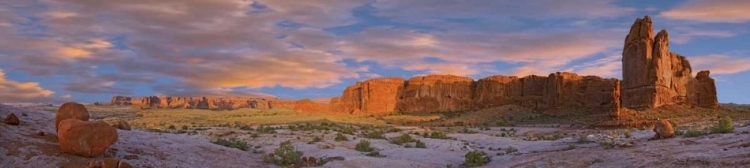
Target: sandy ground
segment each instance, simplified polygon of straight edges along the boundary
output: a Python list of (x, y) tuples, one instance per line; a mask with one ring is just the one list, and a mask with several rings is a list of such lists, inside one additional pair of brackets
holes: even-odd
[[(678, 137), (670, 139), (649, 141), (654, 133), (648, 130), (631, 130), (633, 135), (630, 139), (623, 136), (624, 130), (602, 130), (559, 128), (515, 127), (518, 137), (502, 137), (498, 135), (511, 127), (494, 127), (489, 130), (471, 129), (479, 133), (453, 133), (447, 135), (456, 139), (432, 139), (414, 135), (412, 137), (426, 143), (428, 148), (406, 148), (382, 139), (368, 139), (383, 157), (370, 157), (353, 149), (362, 138), (347, 134), (349, 141), (333, 141), (336, 132), (330, 131), (326, 134), (321, 131), (301, 131), (279, 130), (274, 134), (261, 134), (256, 138), (251, 137), (252, 131), (236, 130), (228, 128), (211, 128), (196, 135), (159, 133), (138, 130), (128, 131), (118, 130), (119, 141), (104, 155), (114, 156), (138, 167), (276, 167), (262, 162), (260, 151), (271, 152), (283, 141), (290, 140), (297, 149), (304, 152), (304, 156), (312, 156), (317, 158), (340, 157), (345, 159), (329, 162), (321, 167), (445, 167), (449, 164), (459, 167), (464, 161), (464, 156), (468, 151), (481, 150), (492, 156), (492, 161), (483, 167), (744, 167), (750, 164), (750, 128), (744, 124), (736, 124), (735, 134), (716, 134), (690, 138)], [(57, 140), (53, 129), (54, 113), (23, 109), (18, 107), (0, 106), (0, 116), (4, 117), (12, 112), (16, 113), (23, 122), (18, 126), (0, 124), (0, 167), (83, 167), (92, 159), (61, 153), (57, 148)], [(221, 146), (210, 143), (210, 137), (235, 137), (246, 141), (252, 147), (246, 151)], [(386, 138), (395, 138), (403, 133), (416, 132), (421, 133), (427, 131), (417, 127), (398, 127), (404, 130), (399, 133), (385, 133)], [(555, 140), (528, 140), (551, 134), (562, 134), (563, 138)], [(617, 144), (633, 144), (628, 147), (622, 146), (609, 147), (598, 142), (606, 140), (613, 141)], [(324, 140), (312, 144), (308, 144), (314, 136), (320, 136)], [(504, 149), (514, 148), (519, 151), (505, 155)], [(584, 135), (591, 142), (580, 143), (580, 135)], [(45, 136), (35, 135), (40, 131), (46, 132)]]

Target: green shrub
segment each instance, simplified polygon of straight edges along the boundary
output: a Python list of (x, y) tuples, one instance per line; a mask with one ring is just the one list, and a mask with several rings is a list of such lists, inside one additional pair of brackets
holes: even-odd
[(465, 160), (464, 165), (468, 167), (472, 167), (481, 166), (485, 165), (491, 161), (491, 158), (487, 156), (487, 155), (485, 152), (481, 151), (473, 151), (466, 154), (465, 155)]
[(335, 139), (335, 141), (349, 141), (349, 139), (341, 133), (337, 133)]
[(625, 132), (624, 134), (625, 138), (631, 138), (632, 136), (631, 129), (628, 128)]
[(426, 148), (426, 144), (424, 142), (417, 140), (416, 143), (415, 147), (418, 148)]
[(392, 140), (391, 139), (391, 143), (395, 144), (400, 145), (407, 143), (413, 142), (415, 140), (408, 134), (402, 134), (402, 135)]
[(451, 138), (446, 135), (446, 134), (442, 132), (436, 131), (437, 132), (432, 132), (429, 137), (429, 138), (436, 139), (449, 139)]
[(374, 148), (370, 146), (370, 142), (366, 140), (360, 140), (360, 142), (355, 146), (355, 150), (362, 152), (371, 152), (375, 150)]
[(380, 131), (373, 131), (371, 132), (367, 132), (364, 136), (365, 138), (376, 139), (385, 139), (384, 134), (383, 136), (384, 132)]
[(247, 150), (248, 146), (247, 142), (234, 138), (225, 139), (221, 138), (220, 138), (213, 141), (212, 142), (212, 143), (223, 146), (232, 148), (236, 148), (244, 151)]
[(586, 143), (587, 143), (591, 142), (585, 134), (583, 134), (579, 135), (579, 137), (577, 143), (581, 144)]
[(296, 164), (300, 162), (302, 155), (303, 157), (303, 152), (299, 151), (297, 151), (295, 147), (291, 144), (291, 141), (287, 141), (280, 143), (279, 148), (275, 149), (273, 153), (265, 156), (264, 155), (263, 160), (266, 162), (271, 163), (282, 166), (286, 166)]
[(694, 130), (690, 129), (692, 130), (688, 130), (683, 133), (683, 136), (686, 137), (695, 137), (702, 136), (703, 134), (703, 132), (699, 130)]
[(711, 128), (711, 133), (713, 134), (732, 133), (734, 132), (733, 122), (731, 118), (729, 117), (724, 117), (720, 119), (718, 123)]

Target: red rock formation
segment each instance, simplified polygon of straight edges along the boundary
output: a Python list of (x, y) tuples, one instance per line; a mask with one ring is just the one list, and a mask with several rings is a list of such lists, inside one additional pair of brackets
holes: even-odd
[(58, 133), (59, 145), (62, 152), (84, 156), (91, 157), (101, 156), (109, 147), (117, 141), (118, 135), (115, 129), (106, 123), (101, 121), (82, 121), (78, 119), (73, 118), (67, 119), (60, 122)]
[(707, 108), (718, 108), (717, 92), (714, 79), (709, 76), (710, 72), (708, 71), (699, 71), (693, 83), (691, 88), (693, 88), (690, 93), (689, 102), (697, 106)]
[[(424, 112), (447, 111), (456, 111), (470, 109), (474, 107), (472, 99), (473, 97), (473, 79), (467, 77), (463, 77), (450, 75), (429, 75), (427, 76), (421, 76), (412, 78), (407, 81), (403, 90), (399, 97), (396, 110), (406, 112)], [(399, 95), (398, 90), (388, 90), (396, 92), (391, 94)]]
[(56, 131), (57, 131), (59, 123), (64, 120), (73, 118), (84, 121), (88, 121), (90, 116), (85, 106), (84, 105), (73, 102), (69, 102), (61, 105), (56, 112), (55, 121), (55, 127)]
[(296, 102), (295, 101), (294, 112), (311, 113), (328, 112), (329, 110), (329, 104), (327, 103), (321, 103), (315, 102), (309, 99), (304, 99)]
[[(699, 83), (691, 76), (692, 70), (690, 64), (686, 58), (675, 53), (669, 51), (669, 39), (667, 30), (661, 30), (655, 37), (653, 34), (652, 22), (649, 16), (642, 19), (637, 19), (631, 27), (630, 33), (626, 36), (625, 45), (623, 51), (623, 81), (621, 94), (622, 105), (627, 108), (636, 109), (656, 108), (665, 105), (688, 105), (715, 108), (714, 103), (700, 104), (697, 97), (692, 97), (699, 95), (705, 98), (714, 100), (703, 100), (703, 102), (717, 102), (715, 98), (716, 94), (711, 92), (711, 89), (716, 90), (712, 80), (706, 80), (701, 84), (690, 84), (693, 83)], [(696, 91), (703, 93), (690, 93)], [(700, 87), (708, 87), (701, 90)]]
[(111, 105), (130, 105), (144, 109), (157, 108), (189, 109), (199, 109), (222, 110), (229, 110), (241, 108), (246, 108), (269, 109), (273, 108), (282, 109), (293, 109), (295, 105), (295, 101), (287, 100), (282, 100), (271, 98), (256, 98), (252, 97), (248, 98), (238, 97), (181, 97), (159, 96), (149, 96), (138, 99), (122, 96), (113, 96)]
[(377, 79), (372, 79), (362, 82), (358, 82), (355, 84), (346, 88), (343, 95), (339, 98), (333, 98), (330, 104), (335, 107), (333, 111), (342, 113), (357, 114), (389, 113), (395, 111), (396, 109), (397, 102), (401, 95), (400, 94), (403, 89), (404, 84), (404, 80), (400, 78), (375, 78)]

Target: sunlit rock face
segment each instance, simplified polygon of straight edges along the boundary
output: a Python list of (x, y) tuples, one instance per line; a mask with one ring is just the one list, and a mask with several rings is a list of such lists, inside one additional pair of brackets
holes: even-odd
[(652, 22), (651, 18), (647, 16), (642, 19), (640, 18), (635, 21), (631, 27), (630, 33), (626, 36), (625, 43), (623, 50), (623, 71), (622, 94), (621, 98), (623, 107), (634, 109), (641, 109), (654, 108), (666, 105), (687, 105), (714, 108), (718, 107), (718, 102), (716, 98), (715, 85), (713, 81), (709, 76), (707, 70), (701, 81), (692, 77), (692, 70), (689, 61), (683, 56), (669, 51), (669, 38), (667, 30), (662, 30), (654, 36)]
[(497, 75), (475, 81), (471, 78), (451, 75), (434, 75), (420, 76), (405, 80), (401, 78), (379, 78), (357, 83), (346, 88), (341, 97), (331, 98), (329, 111), (341, 113), (357, 114), (377, 114), (397, 112), (416, 113), (475, 110), (513, 104), (553, 114), (560, 113), (606, 113), (614, 117), (618, 116), (621, 108), (640, 109), (654, 108), (666, 105), (683, 105), (710, 108), (718, 107), (715, 84), (708, 71), (701, 71), (696, 78), (691, 77), (692, 71), (689, 61), (683, 56), (669, 51), (669, 38), (667, 30), (663, 30), (654, 35), (651, 18), (647, 16), (635, 21), (626, 37), (623, 52), (623, 81), (592, 76), (582, 76), (567, 72), (558, 72), (545, 76), (531, 76), (521, 77)]

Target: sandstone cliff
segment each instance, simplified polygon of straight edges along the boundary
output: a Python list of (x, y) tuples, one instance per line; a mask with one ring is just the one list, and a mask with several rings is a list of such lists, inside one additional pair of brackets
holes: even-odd
[[(714, 108), (718, 106), (713, 79), (709, 77), (707, 71), (701, 82), (691, 76), (692, 70), (689, 62), (684, 56), (674, 53), (669, 50), (669, 38), (667, 30), (662, 30), (654, 37), (653, 30), (652, 21), (650, 17), (646, 17), (637, 19), (631, 27), (630, 33), (625, 37), (625, 45), (623, 49), (623, 75), (622, 94), (621, 99), (624, 107), (635, 109), (655, 108), (665, 105), (687, 105)], [(702, 97), (714, 100), (704, 100), (700, 104)], [(715, 103), (705, 103), (707, 102), (717, 102)]]
[(331, 99), (328, 111), (355, 114), (378, 114), (396, 112), (429, 112), (473, 110), (513, 104), (554, 114), (561, 113), (595, 113), (608, 114), (614, 117), (618, 116), (622, 107), (634, 109), (654, 108), (665, 105), (683, 105), (710, 108), (718, 107), (715, 84), (708, 71), (700, 71), (695, 79), (691, 76), (692, 70), (689, 62), (685, 57), (669, 51), (669, 34), (665, 29), (654, 35), (651, 18), (647, 16), (635, 21), (625, 39), (623, 51), (623, 81), (592, 76), (580, 76), (574, 73), (562, 72), (553, 73), (547, 76), (529, 76), (521, 78), (513, 76), (492, 76), (476, 81), (470, 78), (450, 75), (432, 75), (415, 77), (408, 80), (400, 78), (379, 78), (357, 83), (346, 88), (341, 97)]

